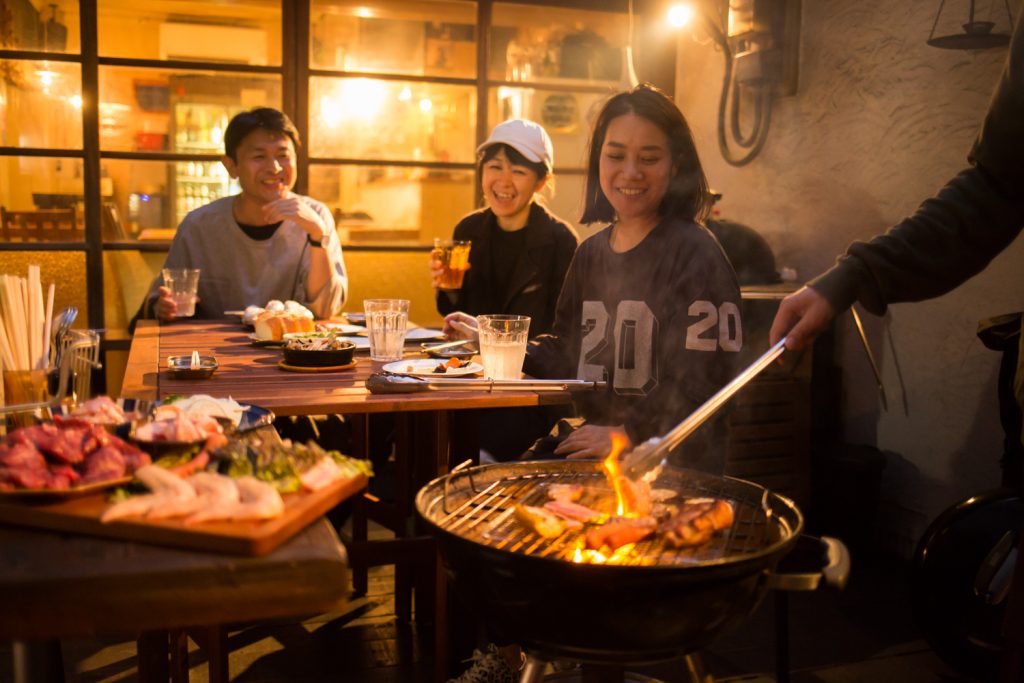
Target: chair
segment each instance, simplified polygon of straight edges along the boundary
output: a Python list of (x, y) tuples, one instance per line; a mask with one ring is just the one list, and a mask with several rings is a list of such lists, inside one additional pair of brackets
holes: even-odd
[(47, 210), (10, 211), (0, 206), (0, 231), (5, 241), (40, 242), (67, 242), (84, 240), (84, 228), (77, 223), (75, 208)]

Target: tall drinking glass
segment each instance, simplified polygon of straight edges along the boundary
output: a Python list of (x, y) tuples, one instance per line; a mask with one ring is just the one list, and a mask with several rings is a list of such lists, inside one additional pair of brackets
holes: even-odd
[(515, 315), (483, 315), (477, 316), (480, 351), (486, 377), (499, 380), (520, 379), (525, 356), (530, 320), (529, 316)]
[(456, 290), (461, 289), (465, 273), (470, 268), (469, 259), (471, 240), (443, 240), (435, 237), (432, 257), (443, 264), (444, 268), (439, 284), (439, 288), (445, 290)]
[(409, 300), (397, 299), (368, 299), (363, 302), (370, 347), (370, 358), (375, 361), (393, 361), (402, 359), (404, 340), (408, 323)]

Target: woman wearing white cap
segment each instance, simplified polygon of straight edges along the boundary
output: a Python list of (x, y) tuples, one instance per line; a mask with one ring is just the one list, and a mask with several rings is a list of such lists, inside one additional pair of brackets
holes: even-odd
[[(530, 337), (550, 332), (554, 321), (557, 299), (578, 242), (575, 230), (535, 201), (535, 196), (548, 184), (553, 165), (552, 143), (544, 128), (535, 122), (522, 119), (512, 119), (497, 125), (489, 137), (478, 149), (478, 169), (487, 206), (464, 217), (454, 229), (453, 239), (471, 241), (470, 268), (465, 274), (462, 289), (452, 290), (438, 288), (443, 270), (440, 261), (432, 260), (430, 266), (436, 292), (437, 309), (443, 316), (458, 310), (469, 315), (494, 314), (514, 314), (530, 316)], [(497, 459), (507, 460), (521, 454), (538, 438), (548, 431), (556, 418), (549, 410), (501, 411), (495, 430), (482, 424), (481, 447)], [(512, 412), (515, 417), (516, 427), (508, 428)]]
[[(443, 315), (459, 310), (472, 315), (489, 314), (514, 314), (530, 316), (530, 336), (551, 331), (558, 294), (579, 239), (573, 228), (536, 202), (534, 197), (548, 184), (553, 164), (552, 144), (542, 125), (523, 119), (512, 119), (497, 125), (487, 140), (478, 149), (478, 170), (487, 207), (467, 215), (455, 227), (453, 240), (471, 240), (470, 266), (460, 290), (437, 290), (437, 309)], [(431, 261), (435, 288), (444, 270), (439, 261)]]

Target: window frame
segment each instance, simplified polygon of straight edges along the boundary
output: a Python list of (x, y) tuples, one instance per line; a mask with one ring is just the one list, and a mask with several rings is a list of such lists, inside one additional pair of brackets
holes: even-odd
[[(79, 0), (80, 53), (57, 53), (35, 50), (0, 49), (0, 59), (78, 63), (81, 68), (83, 105), (81, 110), (83, 149), (22, 148), (0, 146), (0, 157), (63, 157), (83, 160), (84, 242), (0, 243), (0, 251), (76, 251), (85, 253), (89, 327), (105, 329), (103, 256), (106, 251), (166, 252), (171, 242), (104, 241), (102, 233), (101, 163), (106, 159), (166, 162), (218, 161), (219, 154), (135, 151), (104, 151), (100, 150), (99, 89), (99, 67), (112, 66), (154, 68), (189, 71), (271, 74), (281, 77), (282, 109), (293, 120), (304, 142), (309, 140), (309, 84), (311, 76), (350, 77), (475, 86), (477, 99), (474, 148), (489, 135), (488, 116), (489, 90), (501, 86), (566, 92), (608, 93), (607, 85), (565, 85), (489, 79), (488, 68), (491, 23), (496, 0), (476, 0), (476, 77), (470, 78), (313, 69), (310, 64), (311, 0), (281, 0), (281, 64), (275, 67), (195, 61), (100, 57), (98, 53), (98, 0)], [(393, 161), (357, 158), (311, 157), (307, 143), (297, 153), (299, 178), (295, 190), (301, 194), (307, 191), (310, 165), (369, 165), (474, 171), (474, 195), (478, 203), (481, 190), (474, 163)], [(626, 2), (611, 0), (506, 0), (518, 4), (626, 13)], [(347, 250), (388, 251), (430, 250), (430, 246), (412, 247), (407, 245), (363, 244), (344, 246)], [(586, 171), (576, 167), (556, 167), (555, 174), (582, 175)]]

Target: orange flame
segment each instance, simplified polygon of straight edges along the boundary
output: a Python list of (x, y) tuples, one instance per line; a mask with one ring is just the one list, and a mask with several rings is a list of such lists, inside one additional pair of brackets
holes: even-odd
[(603, 462), (603, 468), (616, 496), (617, 506), (617, 515), (624, 516), (628, 511), (623, 486), (621, 470), (619, 466), (618, 457), (629, 442), (628, 436), (619, 432), (611, 433), (612, 446), (610, 452)]
[(611, 549), (605, 548), (598, 550), (590, 549), (581, 543), (576, 546), (571, 561), (575, 563), (602, 564), (636, 564), (636, 558), (631, 554), (636, 544), (632, 543), (624, 545), (607, 554), (603, 551)]

